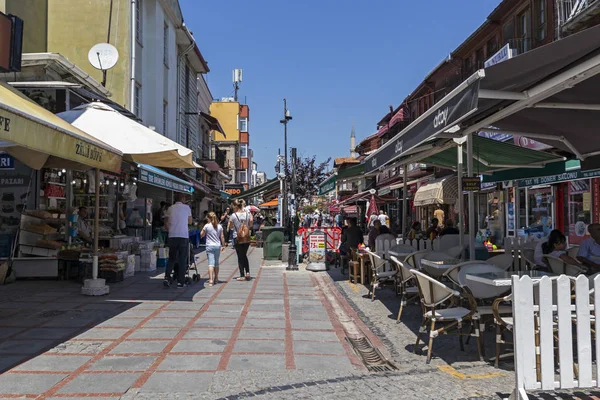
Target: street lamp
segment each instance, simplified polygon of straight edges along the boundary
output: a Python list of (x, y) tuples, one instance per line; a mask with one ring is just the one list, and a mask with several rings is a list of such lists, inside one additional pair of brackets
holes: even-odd
[[(293, 223), (290, 231), (290, 221), (288, 199), (288, 156), (287, 133), (287, 125), (292, 119), (290, 112), (287, 108), (287, 103), (285, 98), (283, 99), (284, 107), (284, 117), (280, 121), (284, 126), (284, 163), (283, 198), (282, 223), (283, 227), (287, 228), (290, 233), (290, 237), (294, 236), (293, 227)], [(288, 259), (288, 265), (287, 269), (290, 270), (297, 269), (295, 255), (294, 256), (294, 260)], [(290, 256), (293, 249), (295, 252), (295, 236), (292, 241), (290, 245)]]

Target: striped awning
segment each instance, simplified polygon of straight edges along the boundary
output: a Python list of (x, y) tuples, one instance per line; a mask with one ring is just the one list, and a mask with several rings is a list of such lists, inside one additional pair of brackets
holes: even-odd
[(458, 197), (458, 181), (456, 176), (448, 176), (443, 178), (428, 182), (428, 183), (420, 187), (415, 194), (414, 201), (414, 206), (423, 206), (441, 204), (455, 204)]

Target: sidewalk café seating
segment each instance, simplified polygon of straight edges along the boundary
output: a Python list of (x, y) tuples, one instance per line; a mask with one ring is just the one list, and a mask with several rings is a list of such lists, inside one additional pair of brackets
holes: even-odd
[(390, 280), (394, 280), (394, 285), (396, 292), (398, 289), (398, 270), (394, 269), (389, 271), (385, 271), (385, 266), (387, 262), (378, 255), (370, 251), (366, 251), (369, 255), (371, 263), (371, 281), (369, 285), (369, 294), (373, 302), (375, 295), (375, 290), (380, 284)]
[[(447, 253), (443, 252), (430, 251), (423, 256), (421, 260), (436, 261), (442, 262), (450, 260), (456, 260), (456, 259)], [(440, 278), (444, 271), (443, 269), (439, 269), (428, 266), (421, 262), (421, 269), (427, 273), (435, 278)], [(458, 261), (454, 261), (455, 264)]]
[[(460, 300), (461, 296), (460, 292), (452, 289), (431, 277), (419, 271), (413, 270), (418, 286), (424, 313), (422, 323), (418, 333), (414, 349), (415, 354), (419, 343), (421, 334), (425, 331), (429, 323), (429, 339), (427, 359), (427, 364), (431, 362), (433, 343), (433, 339), (442, 334), (448, 334), (451, 328), (458, 328), (456, 333), (459, 337), (460, 348), (464, 351), (464, 347), (462, 336), (472, 336), (479, 337), (479, 326), (473, 319), (476, 313), (476, 306), (471, 297), (466, 298), (469, 304), (468, 308), (451, 306), (446, 308), (437, 308), (451, 300)], [(465, 322), (473, 323), (473, 333), (463, 333), (462, 327)], [(481, 358), (480, 340), (477, 340), (477, 347), (479, 358)], [(446, 324), (443, 327), (436, 329), (438, 323)]]
[(418, 289), (414, 274), (412, 273), (411, 268), (407, 267), (404, 263), (399, 260), (395, 256), (391, 256), (390, 258), (392, 262), (396, 264), (398, 272), (398, 282), (400, 287), (401, 295), (400, 307), (397, 319), (397, 323), (399, 323), (404, 307), (408, 301), (416, 298), (420, 295)]
[(420, 261), (421, 261), (426, 254), (430, 252), (430, 250), (421, 250), (414, 252), (406, 257), (405, 261), (411, 268), (416, 269), (421, 269)]
[(351, 247), (351, 259), (348, 263), (349, 269), (349, 278), (350, 282), (357, 283), (360, 279), (362, 284), (365, 282), (362, 282), (362, 278), (364, 275), (361, 270), (361, 263), (358, 256), (358, 250)]
[(501, 305), (504, 303), (512, 302), (512, 293), (506, 296), (495, 300), (492, 305), (492, 310), (496, 327), (496, 345), (494, 366), (498, 368), (502, 345), (512, 345), (513, 343), (506, 340), (505, 337), (506, 333), (513, 331), (513, 320), (512, 314), (508, 316), (501, 313), (501, 307), (511, 307), (506, 305)]
[(534, 258), (535, 248), (525, 247), (520, 248), (521, 256), (525, 261), (525, 265), (528, 270), (534, 269), (537, 265), (534, 260)]
[(467, 246), (465, 245), (459, 246), (461, 245), (458, 245), (441, 251), (449, 255), (453, 258), (460, 259), (461, 261), (464, 257), (464, 253)]
[(550, 269), (551, 272), (557, 275), (564, 274), (570, 276), (577, 276), (585, 272), (585, 270), (579, 266), (569, 264), (559, 258), (548, 255), (542, 257)]
[(403, 244), (397, 244), (395, 245), (394, 245), (389, 249), (388, 254), (392, 252), (400, 254), (406, 254), (407, 256), (401, 257), (399, 258), (404, 259), (408, 256), (412, 254), (415, 252), (414, 248), (411, 246)]
[(578, 255), (580, 247), (579, 245), (573, 245), (571, 246), (570, 246), (567, 252), (567, 255), (573, 258), (576, 258)]
[(501, 268), (505, 271), (508, 271), (513, 265), (513, 263), (514, 259), (512, 254), (502, 254), (490, 258), (486, 260), (486, 263), (494, 265)]

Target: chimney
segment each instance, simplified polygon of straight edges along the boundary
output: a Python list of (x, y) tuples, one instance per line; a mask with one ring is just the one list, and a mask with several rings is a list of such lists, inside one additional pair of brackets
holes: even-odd
[(356, 158), (357, 156), (356, 151), (355, 153), (356, 143), (355, 131), (354, 122), (352, 122), (352, 127), (350, 141), (350, 153), (351, 157)]

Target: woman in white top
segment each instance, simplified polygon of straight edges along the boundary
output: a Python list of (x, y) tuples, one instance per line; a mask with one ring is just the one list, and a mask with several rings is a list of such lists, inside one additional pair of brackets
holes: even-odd
[(250, 243), (237, 243), (237, 233), (244, 222), (248, 227), (252, 227), (253, 219), (252, 214), (244, 211), (245, 203), (243, 200), (234, 200), (232, 204), (234, 211), (229, 220), (229, 224), (228, 228), (233, 232), (234, 246), (238, 259), (238, 264), (240, 275), (240, 277), (236, 279), (239, 281), (247, 280), (247, 281), (251, 280), (249, 261), (247, 255)]
[(209, 286), (213, 286), (213, 284), (219, 283), (218, 278), (220, 253), (225, 249), (226, 243), (224, 238), (223, 227), (220, 225), (216, 215), (214, 212), (209, 212), (207, 216), (209, 223), (204, 226), (201, 232), (201, 237), (206, 237), (206, 250), (208, 258)]

